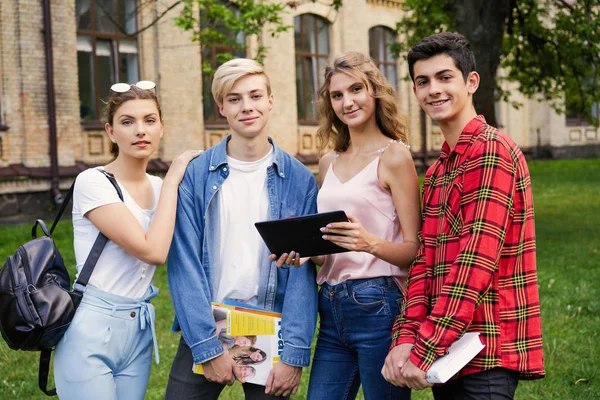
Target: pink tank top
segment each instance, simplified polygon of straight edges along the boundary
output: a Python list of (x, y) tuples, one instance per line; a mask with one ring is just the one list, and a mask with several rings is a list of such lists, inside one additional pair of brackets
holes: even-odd
[[(383, 188), (378, 178), (378, 167), (381, 154), (386, 150), (387, 146), (380, 150), (380, 154), (362, 170), (349, 180), (343, 183), (338, 179), (333, 170), (335, 158), (327, 170), (321, 189), (318, 194), (317, 205), (319, 212), (342, 210), (357, 217), (367, 231), (390, 242), (402, 243), (402, 235), (398, 218), (391, 194)], [(396, 266), (365, 252), (346, 252), (325, 256), (325, 261), (318, 273), (317, 278), (317, 284), (327, 283), (333, 285), (349, 280), (371, 278), (386, 276), (392, 277), (400, 287), (404, 289), (407, 273)]]

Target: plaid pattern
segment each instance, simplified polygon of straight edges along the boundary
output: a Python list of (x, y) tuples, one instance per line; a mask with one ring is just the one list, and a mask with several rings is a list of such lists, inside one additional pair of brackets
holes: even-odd
[(434, 360), (446, 354), (448, 347), (466, 331), (480, 332), (482, 341), (487, 346), (456, 376), (461, 376), (497, 367), (519, 371), (521, 379), (536, 379), (544, 376), (540, 307), (537, 285), (533, 204), (529, 173), (523, 153), (506, 134), (486, 124), (483, 116), (478, 116), (465, 127), (453, 151), (444, 143), (440, 157), (429, 169), (425, 179), (423, 197), (423, 225), (420, 237), (422, 245), (410, 269), (407, 286), (407, 294), (401, 312), (394, 325), (392, 346), (408, 343), (414, 345), (410, 360), (425, 372)]

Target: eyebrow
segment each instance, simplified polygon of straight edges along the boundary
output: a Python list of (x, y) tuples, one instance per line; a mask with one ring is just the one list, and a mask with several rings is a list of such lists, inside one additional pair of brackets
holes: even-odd
[[(451, 69), (444, 69), (435, 73), (434, 76), (437, 77), (446, 73), (451, 72), (455, 72)], [(428, 79), (429, 77), (425, 75), (419, 75), (415, 77), (415, 81), (418, 79)]]
[[(346, 89), (350, 89), (354, 87), (359, 86), (365, 87), (365, 84), (361, 81), (357, 81), (349, 85)], [(329, 94), (338, 93), (341, 91), (336, 89), (337, 90), (331, 90)]]
[[(256, 88), (258, 89), (254, 89), (249, 92), (250, 94), (258, 92), (263, 92), (264, 89), (262, 89)], [(227, 94), (226, 97), (233, 96), (238, 96), (242, 93), (238, 93), (232, 92)]]
[[(124, 115), (119, 116), (119, 119), (125, 118), (136, 119), (134, 118), (136, 117), (125, 114), (122, 114)], [(157, 114), (155, 113), (151, 113), (146, 115), (142, 118), (146, 118), (152, 116), (157, 116)]]

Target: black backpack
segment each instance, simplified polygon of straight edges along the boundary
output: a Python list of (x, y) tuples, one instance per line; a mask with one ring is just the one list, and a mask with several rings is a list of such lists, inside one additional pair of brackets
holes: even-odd
[[(73, 195), (75, 183), (73, 183), (49, 231), (42, 220), (37, 220), (32, 229), (32, 240), (20, 246), (14, 254), (8, 257), (0, 272), (0, 331), (8, 346), (13, 350), (41, 351), (38, 383), (41, 390), (48, 396), (56, 395), (56, 389), (47, 390), (51, 353), (70, 325), (96, 263), (108, 239), (103, 234), (99, 233), (75, 285), (74, 290), (70, 292), (70, 277), (67, 269), (51, 235)], [(108, 178), (123, 201), (123, 196), (113, 175), (103, 170), (98, 169)], [(37, 237), (38, 225), (44, 233), (43, 237)]]

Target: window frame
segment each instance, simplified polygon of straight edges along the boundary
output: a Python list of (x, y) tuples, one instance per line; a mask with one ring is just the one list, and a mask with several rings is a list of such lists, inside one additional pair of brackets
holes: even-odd
[[(567, 127), (580, 126), (592, 126), (582, 115), (575, 113), (570, 114), (568, 109), (565, 112), (565, 121)], [(600, 115), (600, 102), (596, 102), (592, 107), (596, 106), (596, 115)]]
[[(226, 119), (220, 114), (218, 105), (214, 100), (211, 90), (209, 96), (204, 96), (205, 85), (212, 87), (213, 73), (208, 78), (202, 70), (201, 75), (203, 90), (203, 98), (202, 102), (203, 112), (203, 120), (204, 126), (208, 129), (226, 129), (229, 127)], [(213, 71), (217, 69), (219, 65), (217, 58), (218, 55), (224, 53), (230, 53), (235, 57), (247, 57), (246, 35), (244, 35), (237, 44), (244, 47), (243, 53), (236, 54), (236, 47), (224, 44), (215, 44), (201, 49), (202, 62), (209, 61)], [(213, 114), (207, 119), (206, 106), (207, 106), (205, 102), (210, 102), (213, 106)], [(228, 8), (235, 7), (234, 11), (240, 12), (239, 11), (233, 2), (224, 0), (223, 2)], [(205, 59), (204, 54), (205, 51), (210, 51), (210, 60)], [(203, 20), (202, 15), (200, 15), (201, 25)], [(224, 32), (224, 34), (228, 34), (228, 32)], [(237, 41), (237, 38), (233, 38)]]
[[(308, 59), (311, 67), (316, 67), (312, 64), (316, 62), (317, 76), (313, 80), (313, 84), (316, 82), (316, 87), (313, 86), (313, 100), (311, 101), (309, 94), (304, 92), (304, 87), (296, 85), (296, 89), (300, 95), (296, 100), (301, 96), (304, 110), (307, 110), (314, 105), (317, 99), (319, 86), (320, 76), (324, 71), (318, 71), (319, 60), (323, 60), (326, 63), (329, 58), (331, 50), (331, 25), (330, 21), (323, 17), (313, 13), (303, 13), (294, 17), (294, 29), (296, 29), (296, 18), (299, 18), (301, 43), (310, 43), (310, 36), (306, 38), (306, 35), (314, 35), (314, 40), (316, 53), (298, 50), (298, 45), (294, 39), (294, 52), (295, 64), (297, 64), (300, 56), (302, 71), (296, 71), (296, 80), (298, 80), (298, 73), (302, 74), (302, 82), (306, 82), (307, 72), (307, 64), (306, 59)], [(317, 24), (319, 20), (323, 22), (327, 31), (327, 53), (318, 53), (319, 45), (319, 33), (317, 28)], [(297, 103), (298, 125), (318, 125), (318, 117), (315, 109), (315, 119), (301, 118), (299, 114), (300, 104)], [(305, 27), (307, 27), (306, 18), (312, 18), (312, 23), (313, 33), (306, 33)]]
[[(393, 42), (393, 40), (396, 36), (393, 29), (383, 25), (377, 25), (370, 28), (368, 32), (369, 38), (369, 54), (375, 64), (385, 78), (388, 79), (386, 72), (388, 68), (393, 68), (396, 79), (395, 82), (389, 82), (398, 95), (398, 73), (397, 58), (395, 58), (388, 60), (388, 54), (387, 49)], [(379, 42), (375, 43), (378, 33), (383, 42), (383, 60), (381, 58)], [(388, 42), (388, 36), (393, 39)]]
[[(113, 18), (115, 22), (115, 28), (114, 33), (99, 31), (97, 29), (96, 6), (97, 0), (88, 0), (90, 3), (90, 30), (80, 29), (77, 25), (76, 36), (87, 37), (91, 39), (92, 50), (91, 54), (93, 58), (91, 75), (93, 73), (93, 85), (92, 89), (95, 100), (95, 107), (96, 119), (88, 120), (82, 120), (80, 114), (80, 122), (84, 129), (99, 129), (104, 127), (102, 120), (102, 103), (98, 94), (99, 86), (98, 66), (97, 45), (97, 40), (106, 40), (111, 42), (112, 46), (112, 66), (116, 81), (115, 83), (121, 81), (121, 59), (119, 51), (121, 40), (133, 40), (136, 42), (138, 59), (137, 74), (139, 79), (141, 71), (141, 59), (139, 49), (139, 34), (126, 34), (119, 31), (119, 3), (127, 0), (112, 0), (113, 4)], [(139, 13), (137, 9), (137, 1), (135, 1), (136, 7), (135, 13), (136, 30), (137, 30), (139, 19)]]

